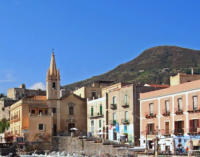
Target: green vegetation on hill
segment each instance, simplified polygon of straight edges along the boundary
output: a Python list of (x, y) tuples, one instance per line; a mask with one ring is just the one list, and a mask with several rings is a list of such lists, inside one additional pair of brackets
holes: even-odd
[(189, 74), (191, 73), (190, 67), (194, 67), (194, 74), (200, 74), (200, 51), (174, 46), (157, 46), (159, 47), (154, 47), (146, 50), (139, 55), (139, 56), (132, 60), (126, 63), (122, 64), (118, 66), (114, 69), (108, 72), (101, 75), (90, 78), (82, 81), (67, 85), (63, 86), (66, 90), (74, 90), (75, 87), (79, 87), (91, 85), (94, 81), (101, 80), (110, 80), (115, 81), (115, 83), (121, 82), (138, 83), (163, 84), (169, 84), (169, 80), (170, 76), (173, 76), (180, 72), (183, 72)]

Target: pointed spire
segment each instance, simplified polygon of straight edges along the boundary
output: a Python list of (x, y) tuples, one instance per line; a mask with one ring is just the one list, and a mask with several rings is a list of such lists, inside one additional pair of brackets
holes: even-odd
[(51, 59), (50, 68), (50, 75), (56, 75), (57, 73), (56, 65), (55, 58), (54, 51), (52, 51)]

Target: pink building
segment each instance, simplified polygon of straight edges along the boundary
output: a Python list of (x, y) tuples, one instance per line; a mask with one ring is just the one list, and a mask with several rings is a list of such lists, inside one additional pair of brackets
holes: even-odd
[(188, 145), (188, 140), (190, 137), (193, 141), (194, 149), (200, 149), (200, 80), (196, 80), (198, 81), (194, 81), (172, 86), (168, 88), (150, 92), (146, 93), (140, 93), (140, 113), (141, 117), (140, 122), (140, 128), (141, 132), (140, 137), (140, 145), (144, 147), (148, 146), (148, 149), (154, 149), (154, 144), (153, 142), (156, 137), (159, 137), (159, 149), (164, 151), (168, 150), (172, 151), (172, 139), (174, 136), (176, 148), (186, 148)]

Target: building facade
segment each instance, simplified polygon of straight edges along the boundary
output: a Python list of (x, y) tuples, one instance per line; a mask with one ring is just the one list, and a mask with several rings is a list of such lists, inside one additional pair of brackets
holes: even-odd
[(34, 90), (30, 89), (26, 89), (26, 85), (25, 84), (21, 84), (19, 88), (11, 88), (7, 90), (7, 97), (12, 99), (15, 100), (19, 100), (28, 96), (32, 96), (39, 95), (44, 96), (46, 95), (46, 91), (42, 91), (41, 89)]
[(198, 81), (194, 81), (172, 86), (168, 88), (156, 91), (145, 93), (140, 94), (140, 112), (141, 116), (140, 123), (141, 123), (140, 127), (141, 132), (140, 141), (140, 145), (149, 149), (153, 149), (153, 142), (156, 137), (159, 137), (159, 149), (165, 151), (169, 149), (172, 151), (172, 140), (174, 137), (175, 141), (176, 148), (183, 147), (185, 148), (188, 147), (188, 141), (190, 137), (193, 141), (194, 149), (200, 149), (200, 113), (200, 101), (199, 97), (200, 91), (200, 80), (196, 80)]
[(88, 115), (87, 122), (87, 131), (92, 133), (92, 135), (96, 136), (100, 136), (98, 133), (104, 133), (101, 136), (102, 136), (105, 138), (107, 137), (106, 130), (106, 99), (107, 101), (106, 96), (104, 97), (92, 100), (88, 100), (87, 103), (87, 117)]

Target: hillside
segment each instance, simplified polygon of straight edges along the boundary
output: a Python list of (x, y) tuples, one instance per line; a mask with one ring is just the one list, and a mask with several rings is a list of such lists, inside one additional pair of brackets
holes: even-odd
[(101, 75), (90, 78), (82, 81), (67, 85), (63, 86), (66, 90), (74, 90), (75, 87), (79, 87), (91, 85), (94, 81), (101, 80), (111, 80), (117, 82), (123, 81), (122, 82), (136, 83), (141, 82), (139, 83), (165, 84), (169, 84), (169, 77), (175, 75), (179, 72), (191, 73), (189, 67), (194, 67), (194, 73), (200, 74), (200, 50), (195, 50), (173, 46), (157, 46), (159, 47), (154, 47), (146, 50), (142, 52), (139, 56), (132, 60), (126, 63), (122, 64), (118, 66), (114, 69), (108, 72)]

